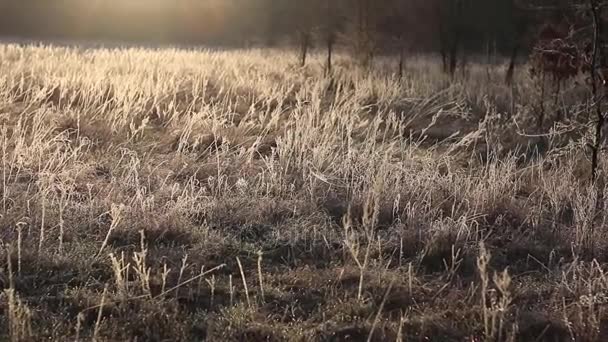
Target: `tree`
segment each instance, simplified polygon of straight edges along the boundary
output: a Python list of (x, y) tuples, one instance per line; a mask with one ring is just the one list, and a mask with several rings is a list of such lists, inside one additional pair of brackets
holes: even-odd
[(335, 44), (337, 43), (338, 35), (344, 28), (345, 17), (343, 12), (344, 10), (342, 2), (338, 0), (323, 0), (323, 3), (321, 7), (322, 12), (320, 16), (321, 20), (319, 30), (319, 34), (322, 41), (324, 42), (327, 52), (325, 71), (326, 75), (330, 75), (332, 72), (332, 58)]
[(602, 134), (606, 119), (602, 106), (604, 97), (600, 92), (600, 89), (604, 88), (604, 94), (606, 85), (603, 76), (603, 72), (608, 66), (607, 61), (608, 55), (606, 54), (604, 40), (604, 14), (607, 2), (598, 0), (588, 0), (592, 18), (592, 47), (590, 65), (592, 92), (592, 99), (595, 107), (596, 117), (596, 123), (594, 141), (591, 147), (592, 155), (592, 164), (591, 166), (592, 180), (596, 182), (598, 178), (599, 156), (603, 139)]
[(440, 51), (442, 56), (443, 66), (445, 71), (454, 78), (458, 62), (458, 53), (462, 43), (464, 3), (464, 0), (439, 0), (436, 8), (439, 26), (438, 30), (439, 34)]
[(280, 5), (274, 5), (277, 6), (285, 6), (282, 12), (284, 17), (288, 20), (284, 24), (294, 33), (299, 49), (299, 64), (303, 68), (306, 64), (309, 51), (312, 47), (313, 43), (314, 32), (319, 25), (319, 15), (321, 12), (321, 4), (319, 0), (311, 0), (309, 1), (295, 1), (285, 2)]
[(403, 77), (407, 54), (415, 49), (424, 50), (430, 47), (429, 42), (433, 39), (435, 34), (429, 22), (437, 19), (433, 17), (433, 12), (431, 2), (426, 0), (388, 0), (380, 13), (382, 18), (377, 25), (377, 32), (382, 38), (383, 45), (385, 49), (389, 49), (391, 53), (397, 53), (399, 57), (397, 65), (397, 75), (400, 80)]
[[(593, 142), (587, 146), (591, 151), (591, 177), (593, 182), (599, 182), (599, 160), (604, 138), (603, 132), (606, 121), (606, 115), (604, 111), (604, 104), (607, 87), (605, 74), (608, 69), (608, 53), (605, 39), (606, 9), (608, 5), (608, 0), (564, 0), (553, 2), (542, 1), (522, 0), (517, 4), (528, 10), (546, 14), (543, 16), (549, 20), (557, 18), (565, 19), (573, 26), (571, 35), (578, 44), (578, 58), (582, 59), (580, 70), (589, 74), (589, 85), (591, 89), (591, 101), (590, 112), (593, 112), (595, 117), (593, 121), (594, 131)], [(556, 65), (555, 69), (560, 69), (559, 60), (562, 54), (557, 57), (552, 57), (558, 61), (550, 63)], [(551, 56), (558, 52), (554, 47), (545, 53)], [(602, 196), (603, 186), (599, 185), (598, 197)]]
[(404, 72), (406, 51), (411, 43), (410, 39), (412, 38), (410, 14), (414, 12), (414, 8), (412, 8), (412, 2), (405, 0), (394, 0), (389, 3), (387, 14), (381, 22), (379, 29), (382, 35), (389, 38), (390, 45), (398, 51), (399, 58), (397, 68), (397, 77), (402, 80)]
[(528, 34), (530, 24), (530, 20), (525, 12), (520, 10), (515, 9), (515, 15), (513, 19), (516, 24), (515, 27), (516, 27), (515, 34), (512, 39), (512, 44), (508, 67), (505, 76), (505, 84), (511, 85), (513, 81), (516, 60), (520, 51), (525, 43), (525, 39)]
[(377, 46), (376, 32), (378, 4), (373, 0), (354, 0), (354, 7), (351, 11), (348, 32), (349, 41), (356, 58), (361, 66), (366, 69), (370, 67), (374, 57)]

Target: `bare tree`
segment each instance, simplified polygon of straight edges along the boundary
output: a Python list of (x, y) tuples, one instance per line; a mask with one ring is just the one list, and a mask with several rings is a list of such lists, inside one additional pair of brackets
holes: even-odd
[(505, 77), (505, 84), (511, 85), (513, 82), (517, 58), (522, 48), (525, 44), (529, 29), (531, 25), (531, 20), (528, 13), (522, 9), (517, 4), (517, 0), (512, 0), (512, 4), (513, 8), (516, 13), (514, 18), (516, 27), (515, 34), (512, 40), (511, 52), (509, 58), (509, 62)]
[(320, 38), (324, 43), (327, 51), (326, 58), (325, 73), (329, 76), (332, 72), (334, 46), (337, 42), (338, 36), (344, 25), (344, 17), (342, 3), (338, 0), (322, 0), (323, 4), (320, 6), (322, 11), (321, 16), (321, 21), (319, 31)]
[(592, 28), (593, 32), (591, 64), (590, 69), (591, 75), (592, 97), (596, 114), (596, 122), (594, 143), (591, 147), (592, 155), (592, 163), (591, 170), (593, 182), (597, 180), (600, 151), (603, 138), (602, 133), (606, 118), (602, 106), (604, 94), (600, 94), (600, 89), (605, 87), (605, 83), (601, 76), (603, 71), (607, 67), (606, 62), (606, 57), (604, 49), (604, 41), (603, 36), (604, 34), (603, 11), (607, 3), (603, 1), (595, 0), (589, 0), (589, 5), (592, 16)]
[(351, 23), (351, 39), (355, 55), (361, 66), (366, 69), (370, 67), (374, 57), (377, 42), (376, 39), (376, 14), (377, 5), (374, 0), (354, 0), (354, 11)]
[(448, 73), (454, 78), (458, 64), (458, 54), (462, 47), (464, 12), (465, 14), (465, 4), (467, 0), (438, 0), (436, 6), (440, 50), (442, 57), (444, 71)]
[(299, 42), (300, 50), (300, 66), (303, 67), (306, 65), (307, 58), (309, 49), (310, 49), (312, 42), (312, 32), (306, 29), (300, 29), (297, 33)]
[(397, 67), (397, 78), (403, 79), (405, 65), (406, 51), (410, 45), (413, 34), (409, 15), (414, 12), (413, 3), (412, 1), (404, 0), (394, 0), (388, 4), (387, 13), (379, 26), (382, 34), (389, 37), (390, 43), (397, 51), (399, 56)]
[(299, 48), (298, 60), (301, 67), (305, 67), (309, 52), (313, 45), (314, 32), (317, 28), (319, 24), (320, 5), (319, 0), (312, 0), (310, 1), (291, 1), (279, 2), (273, 6), (278, 7), (283, 6), (282, 10), (275, 10), (275, 12), (281, 12), (282, 20), (285, 27), (285, 31), (292, 31)]
[[(594, 182), (598, 181), (600, 155), (604, 138), (603, 132), (606, 121), (606, 117), (603, 106), (607, 89), (605, 74), (608, 69), (608, 55), (606, 51), (605, 32), (606, 9), (608, 1), (604, 0), (565, 0), (557, 1), (557, 4), (546, 4), (531, 0), (526, 1), (521, 0), (517, 3), (528, 10), (558, 13), (562, 16), (568, 16), (582, 18), (577, 26), (576, 33), (576, 41), (585, 44), (584, 48), (577, 47), (582, 71), (589, 74), (589, 79), (591, 91), (591, 105), (590, 110), (594, 112), (594, 136), (593, 141), (589, 146), (591, 153), (591, 177)], [(552, 57), (557, 60), (551, 63), (553, 69), (561, 69), (565, 64), (571, 69), (571, 65), (559, 62), (559, 58)], [(559, 52), (552, 46), (545, 54), (551, 56)], [(600, 192), (599, 197), (603, 188), (599, 185)], [(563, 52), (558, 57), (562, 58)], [(567, 58), (572, 61), (572, 56)]]

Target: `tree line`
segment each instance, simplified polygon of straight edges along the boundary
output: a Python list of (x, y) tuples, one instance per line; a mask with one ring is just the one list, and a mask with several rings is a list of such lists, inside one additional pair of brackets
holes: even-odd
[(413, 50), (452, 50), (456, 47), (470, 51), (481, 51), (489, 45), (502, 52), (508, 50), (518, 23), (512, 0), (236, 0), (21, 0), (0, 0), (0, 34), (28, 37), (131, 40), (135, 41), (239, 45), (256, 44), (272, 45), (288, 42), (308, 43), (318, 45), (334, 42), (355, 47), (364, 54), (376, 53), (386, 49), (395, 50), (404, 46)]
[[(556, 10), (569, 6), (570, 0), (293, 0), (4, 0), (0, 0), (0, 35), (30, 38), (91, 40), (148, 43), (225, 46), (236, 47), (290, 45), (299, 47), (299, 64), (305, 65), (309, 51), (314, 48), (327, 50), (327, 70), (331, 71), (333, 54), (336, 47), (347, 48), (362, 66), (367, 67), (377, 54), (400, 55), (398, 74), (402, 74), (406, 56), (413, 53), (431, 52), (440, 54), (444, 71), (453, 75), (460, 66), (465, 66), (470, 55), (500, 56), (508, 56), (511, 61), (507, 78), (512, 77), (516, 57), (531, 49), (535, 42), (535, 28), (545, 21), (560, 21), (568, 11)], [(538, 11), (542, 7), (554, 8), (550, 11)]]

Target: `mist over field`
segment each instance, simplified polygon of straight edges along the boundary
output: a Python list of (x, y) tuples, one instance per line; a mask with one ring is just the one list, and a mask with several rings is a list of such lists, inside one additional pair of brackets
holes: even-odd
[(608, 252), (605, 143), (608, 64), (605, 0), (344, 0), (320, 1), (238, 0), (8, 1), (0, 1), (0, 340), (21, 341), (608, 341)]

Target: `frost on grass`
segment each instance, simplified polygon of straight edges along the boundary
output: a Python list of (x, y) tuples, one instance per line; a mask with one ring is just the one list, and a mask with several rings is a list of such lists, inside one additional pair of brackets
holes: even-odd
[(141, 49), (99, 50), (1, 45), (0, 50), (1, 199), (0, 206), (2, 337), (16, 341), (93, 339), (100, 340), (249, 340), (253, 341), (516, 340), (602, 340), (607, 332), (606, 222), (604, 189), (588, 185), (584, 91), (576, 85), (564, 90), (560, 103), (573, 109), (565, 121), (549, 129), (545, 138), (527, 133), (535, 119), (536, 87), (522, 72), (514, 89), (499, 84), (502, 67), (471, 66), (468, 77), (450, 83), (432, 58), (413, 58), (403, 81), (390, 74), (392, 59), (381, 60), (372, 74), (358, 71), (346, 57), (340, 57), (334, 75), (325, 78), (320, 55), (305, 70), (294, 67), (295, 54), (277, 50), (260, 50), (215, 52)]

